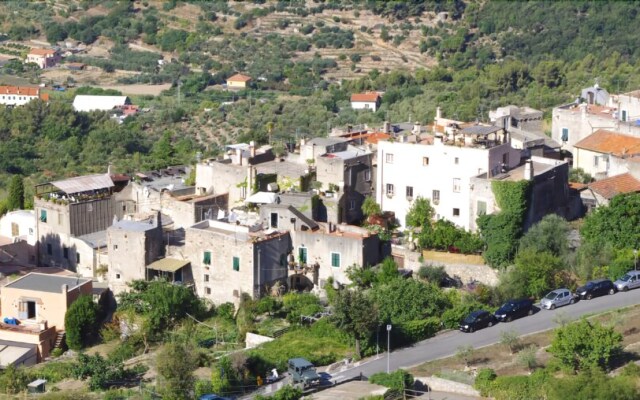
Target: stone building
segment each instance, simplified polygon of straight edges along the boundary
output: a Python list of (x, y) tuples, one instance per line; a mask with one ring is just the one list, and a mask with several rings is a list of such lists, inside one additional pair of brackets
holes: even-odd
[(108, 173), (76, 177), (35, 186), (34, 206), (37, 221), (36, 228), (38, 263), (43, 266), (53, 266), (68, 269), (88, 277), (93, 277), (98, 266), (94, 250), (104, 247), (105, 243), (95, 237), (99, 232), (103, 232), (111, 225), (114, 214), (113, 189), (114, 185)]
[(107, 230), (107, 243), (109, 254), (108, 279), (110, 288), (115, 295), (127, 290), (127, 283), (136, 280), (147, 280), (149, 275), (146, 267), (165, 255), (161, 217), (159, 212), (145, 220), (116, 220)]
[(216, 304), (227, 302), (238, 304), (242, 294), (246, 293), (255, 298), (266, 292), (277, 282), (285, 283), (287, 276), (287, 257), (292, 248), (290, 235), (286, 231), (270, 229), (264, 230), (261, 224), (250, 223), (245, 225), (220, 221), (204, 220), (186, 229), (185, 253), (190, 260), (196, 291), (199, 296)]

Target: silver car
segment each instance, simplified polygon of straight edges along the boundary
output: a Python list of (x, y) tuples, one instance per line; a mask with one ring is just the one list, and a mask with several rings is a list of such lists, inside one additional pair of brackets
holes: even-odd
[(567, 289), (563, 288), (561, 289), (557, 289), (551, 292), (544, 297), (540, 302), (541, 308), (552, 310), (558, 307), (573, 304), (575, 301), (574, 295)]
[(622, 277), (614, 282), (615, 287), (619, 291), (625, 291), (639, 287), (640, 287), (640, 271), (629, 271)]

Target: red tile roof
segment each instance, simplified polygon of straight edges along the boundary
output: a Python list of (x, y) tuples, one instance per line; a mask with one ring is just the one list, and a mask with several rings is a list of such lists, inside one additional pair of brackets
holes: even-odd
[(39, 56), (55, 55), (56, 53), (56, 51), (52, 49), (34, 48), (32, 48), (29, 53), (31, 55), (41, 55)]
[(377, 102), (381, 96), (377, 93), (373, 92), (370, 92), (366, 93), (352, 94), (351, 98), (351, 102)]
[(640, 182), (629, 173), (625, 173), (591, 183), (587, 186), (596, 193), (607, 199), (610, 199), (619, 194), (632, 193), (640, 192)]
[(600, 153), (611, 154), (620, 157), (630, 156), (640, 154), (640, 138), (626, 135), (616, 132), (609, 131), (602, 129), (597, 130), (597, 131), (576, 143), (574, 147)]
[(227, 77), (227, 81), (240, 82), (247, 82), (251, 80), (252, 78), (248, 76), (240, 74), (236, 74), (232, 76), (228, 78)]
[(572, 189), (580, 191), (588, 187), (588, 185), (586, 184), (581, 183), (577, 182), (569, 182), (569, 188)]
[(386, 140), (392, 137), (388, 134), (381, 132), (374, 132), (369, 135), (366, 139), (366, 143), (376, 144), (381, 140)]
[(31, 96), (39, 96), (40, 89), (39, 87), (23, 86), (0, 86), (0, 94), (20, 95)]

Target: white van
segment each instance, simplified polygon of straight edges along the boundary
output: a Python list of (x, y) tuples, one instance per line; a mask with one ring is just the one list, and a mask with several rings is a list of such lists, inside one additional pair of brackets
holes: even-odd
[(628, 272), (622, 277), (614, 282), (614, 284), (618, 291), (627, 291), (635, 288), (640, 287), (640, 271), (633, 270)]

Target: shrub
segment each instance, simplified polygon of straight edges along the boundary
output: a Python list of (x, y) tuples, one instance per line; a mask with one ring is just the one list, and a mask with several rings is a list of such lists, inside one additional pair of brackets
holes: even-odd
[(287, 314), (287, 320), (292, 323), (301, 323), (301, 316), (310, 316), (322, 311), (323, 307), (320, 305), (320, 301), (318, 297), (309, 293), (289, 293), (283, 296), (283, 306)]
[(372, 383), (384, 386), (390, 389), (395, 390), (402, 392), (407, 388), (411, 388), (413, 386), (414, 380), (413, 376), (409, 373), (401, 369), (400, 369), (391, 373), (385, 373), (383, 372), (374, 374), (369, 377), (369, 382)]
[(91, 296), (84, 295), (79, 297), (76, 301), (71, 304), (65, 315), (66, 339), (67, 344), (71, 349), (78, 350), (82, 348), (95, 338), (98, 332), (99, 317), (100, 313), (99, 306), (93, 300)]
[[(432, 336), (439, 330), (441, 324), (439, 318), (435, 317), (431, 317), (423, 320), (414, 320), (403, 323), (398, 326), (398, 334), (391, 336), (394, 337), (394, 342), (398, 343), (398, 341), (405, 343), (414, 343)], [(397, 338), (398, 335), (400, 339)]]
[(488, 395), (488, 391), (491, 385), (495, 380), (497, 376), (494, 370), (489, 368), (484, 368), (479, 370), (474, 384), (474, 387), (479, 390), (482, 396), (485, 397)]

